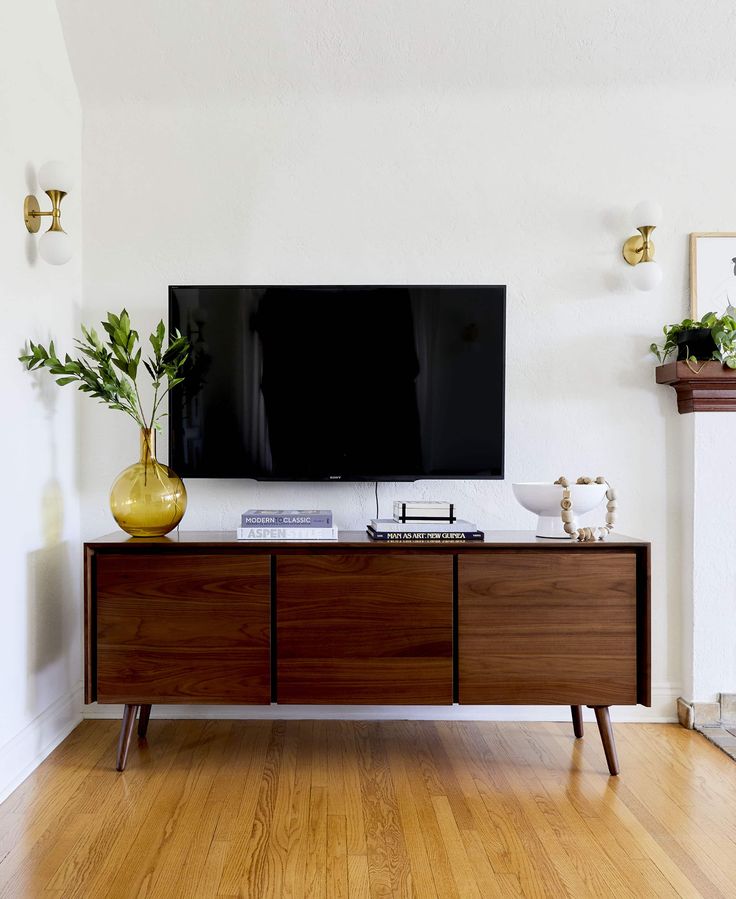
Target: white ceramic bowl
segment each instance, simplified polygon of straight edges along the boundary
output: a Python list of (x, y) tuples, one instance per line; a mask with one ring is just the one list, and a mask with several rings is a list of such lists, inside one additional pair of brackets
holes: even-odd
[[(512, 483), (512, 489), (517, 500), (524, 508), (538, 516), (536, 536), (541, 537), (570, 539), (563, 529), (560, 504), (563, 488), (559, 485), (547, 482)], [(573, 518), (573, 525), (577, 527), (575, 516), (591, 511), (603, 501), (607, 488), (605, 484), (570, 484)]]

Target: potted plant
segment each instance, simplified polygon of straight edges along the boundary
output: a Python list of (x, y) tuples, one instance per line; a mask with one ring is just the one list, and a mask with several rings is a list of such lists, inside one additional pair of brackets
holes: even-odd
[[(190, 342), (177, 331), (172, 334), (165, 347), (166, 331), (162, 320), (149, 338), (153, 353), (143, 360), (137, 332), (132, 329), (128, 312), (124, 308), (119, 316), (108, 312), (107, 319), (101, 323), (106, 335), (104, 342), (94, 330), (81, 326), (82, 338), (75, 341), (79, 355), (74, 360), (67, 353), (62, 361), (57, 354), (52, 340), (47, 347), (29, 341), (29, 351), (18, 357), (28, 370), (47, 368), (60, 386), (76, 383), (79, 389), (107, 406), (130, 416), (140, 428), (140, 460), (120, 473), (112, 487), (110, 497), (111, 511), (118, 525), (133, 536), (159, 536), (167, 533), (179, 524), (186, 508), (186, 492), (183, 481), (169, 468), (156, 460), (155, 433), (160, 428), (161, 402), (172, 388), (183, 381), (185, 368), (190, 350)], [(153, 393), (150, 411), (146, 414), (140, 392), (138, 380), (141, 363), (151, 380)]]
[(651, 343), (650, 348), (661, 364), (665, 362), (672, 353), (677, 352), (676, 361), (685, 361), (694, 373), (700, 370), (693, 367), (695, 362), (717, 361), (731, 369), (736, 369), (736, 319), (728, 312), (720, 316), (710, 311), (698, 321), (687, 318), (678, 324), (664, 325), (663, 332), (665, 338), (663, 344)]

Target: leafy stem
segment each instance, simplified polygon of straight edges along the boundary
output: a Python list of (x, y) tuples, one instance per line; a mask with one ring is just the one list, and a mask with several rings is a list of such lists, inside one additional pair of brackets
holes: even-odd
[[(74, 341), (79, 354), (76, 359), (65, 353), (63, 361), (57, 356), (53, 339), (47, 347), (29, 341), (29, 351), (18, 357), (28, 370), (47, 368), (61, 387), (75, 382), (79, 390), (92, 396), (110, 408), (121, 411), (133, 418), (140, 427), (146, 429), (158, 427), (157, 414), (161, 402), (171, 388), (184, 381), (184, 372), (190, 349), (190, 341), (176, 330), (169, 336), (168, 346), (164, 347), (166, 331), (162, 320), (149, 338), (153, 351), (152, 355), (143, 361), (138, 332), (132, 329), (128, 312), (124, 308), (119, 316), (108, 312), (107, 319), (101, 323), (106, 337), (104, 341), (94, 329), (81, 328), (82, 338)], [(141, 361), (153, 381), (154, 395), (150, 416), (147, 421), (138, 385), (138, 375)]]

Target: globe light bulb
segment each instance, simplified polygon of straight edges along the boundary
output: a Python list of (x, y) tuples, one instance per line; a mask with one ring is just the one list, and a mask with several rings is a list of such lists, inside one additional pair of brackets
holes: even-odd
[(660, 224), (662, 217), (662, 210), (660, 205), (652, 200), (644, 200), (635, 207), (633, 214), (633, 225), (635, 229), (644, 226), (651, 226), (655, 227)]
[(631, 272), (631, 276), (632, 282), (637, 289), (643, 291), (650, 291), (657, 287), (661, 282), (663, 277), (663, 273), (659, 264), (655, 261), (642, 262), (632, 267)]
[(54, 265), (62, 265), (68, 262), (72, 258), (73, 252), (72, 242), (68, 234), (63, 231), (55, 231), (49, 230), (42, 235), (39, 242), (39, 251), (41, 258), (48, 263)]
[(74, 178), (68, 166), (64, 163), (58, 160), (54, 160), (46, 163), (40, 167), (37, 177), (40, 188), (44, 191), (53, 190), (58, 190), (68, 193), (74, 187)]

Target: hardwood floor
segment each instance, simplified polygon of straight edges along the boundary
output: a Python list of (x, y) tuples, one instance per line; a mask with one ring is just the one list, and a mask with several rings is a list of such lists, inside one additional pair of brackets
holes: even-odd
[(673, 725), (617, 725), (616, 732), (622, 775), (610, 779), (595, 727), (584, 740), (575, 741), (571, 724), (299, 721), (277, 722), (152, 720), (147, 742), (133, 740), (126, 772), (113, 770), (119, 722), (85, 721), (0, 808), (0, 896), (15, 899), (149, 897), (327, 897), (481, 899), (488, 897), (736, 897), (736, 764), (698, 734)]

